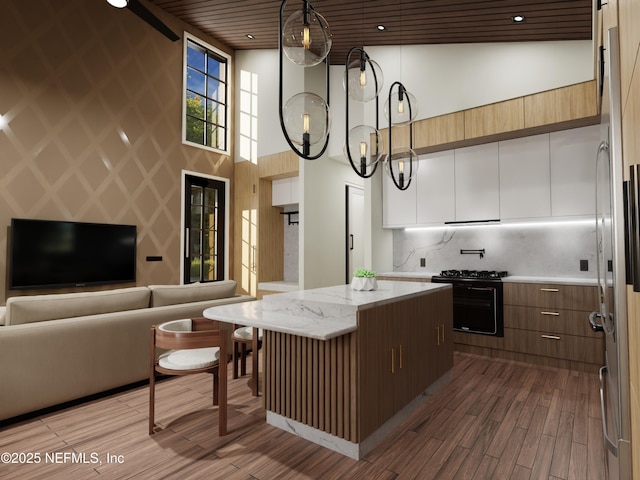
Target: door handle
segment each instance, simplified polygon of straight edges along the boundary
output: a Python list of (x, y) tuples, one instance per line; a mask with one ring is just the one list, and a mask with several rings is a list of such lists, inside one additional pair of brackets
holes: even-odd
[(602, 324), (597, 324), (595, 321), (596, 318), (602, 318), (602, 314), (600, 312), (594, 311), (588, 317), (591, 328), (593, 332), (600, 332), (604, 331), (604, 328)]
[(354, 248), (354, 235), (352, 234), (349, 235), (350, 239), (350, 250), (353, 250)]
[(604, 366), (599, 369), (600, 392), (601, 410), (603, 434), (606, 441), (607, 447), (617, 458), (618, 454), (618, 449), (616, 444), (609, 438), (608, 433), (606, 418), (605, 406), (604, 399), (604, 386), (603, 377), (606, 372), (607, 374), (607, 368), (608, 367)]

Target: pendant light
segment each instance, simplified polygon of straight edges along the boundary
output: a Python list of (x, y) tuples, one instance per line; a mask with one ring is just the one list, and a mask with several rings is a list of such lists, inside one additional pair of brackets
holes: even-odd
[[(378, 96), (383, 86), (383, 74), (380, 66), (369, 57), (363, 48), (355, 47), (349, 51), (345, 64), (345, 74), (343, 80), (343, 84), (346, 93), (345, 102), (345, 132), (344, 155), (349, 161), (353, 170), (362, 178), (370, 178), (376, 171), (379, 161), (384, 158), (384, 145), (379, 129)], [(367, 125), (359, 125), (349, 130), (349, 109), (350, 99), (362, 103), (375, 100), (375, 128)], [(352, 60), (353, 54), (357, 54), (357, 58)], [(358, 160), (353, 160), (355, 155)]]
[[(292, 150), (299, 156), (307, 160), (317, 159), (324, 153), (328, 145), (331, 120), (329, 104), (329, 53), (332, 42), (329, 26), (323, 16), (317, 13), (309, 1), (302, 0), (302, 9), (293, 13), (283, 22), (283, 18), (287, 0), (283, 0), (280, 8), (279, 25), (279, 118), (284, 137)], [(314, 93), (302, 92), (295, 95), (283, 104), (283, 62), (285, 54), (292, 63), (305, 67), (314, 66), (324, 61), (326, 72), (326, 100)], [(311, 146), (324, 143), (318, 153), (311, 155)]]
[[(385, 104), (385, 114), (388, 120), (388, 128), (389, 140), (388, 144), (389, 152), (386, 161), (386, 170), (396, 187), (401, 190), (406, 190), (417, 173), (419, 163), (417, 155), (413, 149), (413, 129), (412, 122), (417, 116), (417, 101), (413, 95), (408, 92), (402, 83), (395, 81), (390, 88), (388, 98)], [(393, 148), (392, 143), (392, 126), (409, 126), (409, 146), (400, 146)], [(396, 93), (393, 88), (397, 87)]]

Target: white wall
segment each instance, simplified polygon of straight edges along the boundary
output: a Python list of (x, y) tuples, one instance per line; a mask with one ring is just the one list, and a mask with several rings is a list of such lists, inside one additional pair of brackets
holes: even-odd
[(345, 204), (345, 189), (347, 184), (363, 186), (363, 181), (353, 171), (349, 165), (325, 158), (313, 161), (300, 160), (300, 178), (304, 180), (304, 188), (301, 192), (300, 213), (300, 242), (301, 247), (299, 257), (300, 264), (299, 277), (300, 287), (307, 289), (340, 284), (344, 283), (346, 265), (345, 250)]
[[(238, 84), (235, 90), (235, 110), (236, 126), (234, 137), (237, 146), (242, 143), (243, 126), (247, 124), (243, 120), (243, 103), (240, 98), (243, 94), (242, 84), (242, 77), (248, 73), (252, 76), (256, 98), (256, 102), (253, 106), (251, 113), (257, 117), (257, 132), (253, 132), (257, 147), (255, 158), (285, 151), (289, 149), (280, 126), (278, 111), (279, 61), (277, 50), (250, 50), (236, 52), (235, 73)], [(285, 58), (283, 68), (285, 81), (283, 92), (284, 102), (295, 94), (304, 90), (305, 72), (303, 68), (294, 65)], [(242, 156), (241, 148), (235, 148), (235, 162), (250, 160)]]

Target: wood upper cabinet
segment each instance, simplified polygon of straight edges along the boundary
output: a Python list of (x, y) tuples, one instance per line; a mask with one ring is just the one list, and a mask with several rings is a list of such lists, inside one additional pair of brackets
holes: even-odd
[(549, 135), (544, 134), (499, 142), (500, 209), (500, 219), (511, 219), (549, 217), (551, 213)]
[(551, 212), (553, 216), (560, 216), (593, 215), (595, 202), (595, 167), (597, 150), (600, 143), (600, 125), (550, 133), (551, 185)]
[(498, 219), (500, 215), (499, 169), (498, 146), (497, 142), (488, 144), (458, 149), (455, 150), (455, 203), (456, 221), (468, 221)]
[(417, 177), (417, 207), (416, 220), (418, 224), (440, 223), (455, 220), (455, 175), (454, 152), (452, 150), (421, 156)]

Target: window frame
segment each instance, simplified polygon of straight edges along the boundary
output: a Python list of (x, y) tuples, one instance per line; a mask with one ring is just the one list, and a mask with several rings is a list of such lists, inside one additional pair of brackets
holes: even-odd
[[(183, 75), (182, 102), (181, 138), (183, 144), (226, 155), (230, 155), (230, 146), (231, 116), (230, 111), (233, 95), (230, 81), (232, 69), (232, 56), (185, 31), (183, 43)], [(189, 42), (192, 42), (216, 56), (224, 59), (225, 71), (225, 97), (224, 102), (219, 103), (225, 107), (225, 149), (221, 149), (187, 140), (187, 102), (188, 50)]]

